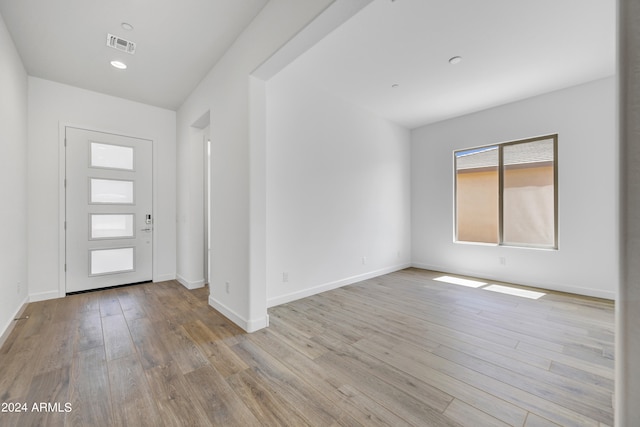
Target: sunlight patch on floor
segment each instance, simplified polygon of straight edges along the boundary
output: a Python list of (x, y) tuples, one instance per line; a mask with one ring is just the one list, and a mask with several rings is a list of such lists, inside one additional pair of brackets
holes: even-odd
[(473, 280), (460, 278), (449, 276), (443, 276), (433, 279), (434, 280), (468, 287), (477, 288), (487, 285), (487, 283)]
[(545, 293), (505, 286), (499, 285), (493, 285), (485, 286), (483, 289), (491, 291), (517, 296), (532, 299), (538, 299), (545, 295)]
[(478, 288), (495, 292), (536, 300), (547, 294), (546, 293), (527, 290), (519, 288), (500, 285), (474, 280), (444, 275), (433, 279), (433, 280), (467, 287)]

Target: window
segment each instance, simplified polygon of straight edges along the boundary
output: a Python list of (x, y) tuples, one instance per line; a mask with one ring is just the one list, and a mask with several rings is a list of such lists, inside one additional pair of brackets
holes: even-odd
[(515, 246), (550, 248), (557, 248), (557, 134), (541, 137), (464, 150), (454, 152), (455, 172), (455, 181), (456, 241)]

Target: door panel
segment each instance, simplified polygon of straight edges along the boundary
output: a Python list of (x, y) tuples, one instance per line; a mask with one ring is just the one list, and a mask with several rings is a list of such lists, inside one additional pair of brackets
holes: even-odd
[(152, 280), (152, 242), (153, 234), (152, 217), (152, 141), (67, 127), (66, 136), (66, 293)]

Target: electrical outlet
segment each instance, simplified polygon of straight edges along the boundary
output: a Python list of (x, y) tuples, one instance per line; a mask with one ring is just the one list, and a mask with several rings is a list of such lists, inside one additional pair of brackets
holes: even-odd
[(282, 281), (284, 282), (288, 282), (289, 280), (289, 276), (288, 272), (283, 272), (282, 277)]
[(366, 265), (367, 261), (367, 258), (366, 257), (362, 257), (362, 265)]
[(21, 288), (21, 283), (19, 280), (17, 283), (17, 294), (20, 294)]
[(230, 287), (230, 283), (229, 282), (225, 282), (225, 289), (227, 294), (229, 294), (230, 290), (229, 291)]
[(507, 261), (506, 258), (507, 257), (499, 257), (499, 261), (500, 265), (506, 266)]

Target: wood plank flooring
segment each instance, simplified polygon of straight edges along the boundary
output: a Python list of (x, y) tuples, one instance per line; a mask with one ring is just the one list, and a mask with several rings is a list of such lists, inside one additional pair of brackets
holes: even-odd
[(614, 359), (614, 305), (609, 301), (551, 292), (536, 300), (432, 280), (441, 273), (415, 269), (408, 269), (269, 309), (271, 327), (248, 335), (207, 305), (208, 289), (189, 291), (174, 281), (117, 288), (29, 304), (18, 323), (0, 351), (0, 409), (10, 409), (8, 404), (26, 403), (27, 413), (0, 412), (0, 426), (440, 426), (613, 426)]

